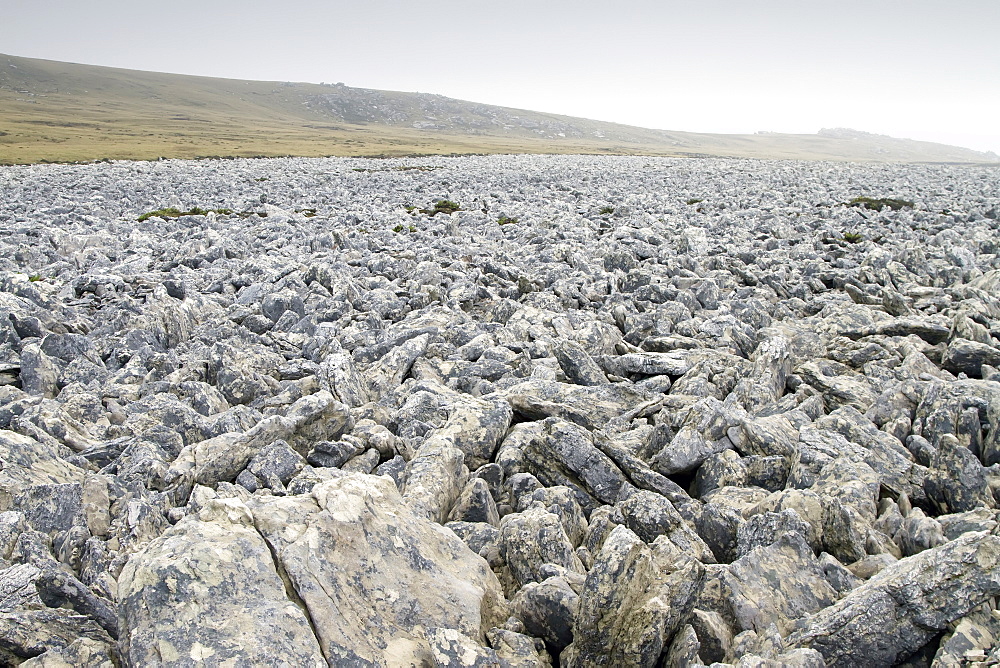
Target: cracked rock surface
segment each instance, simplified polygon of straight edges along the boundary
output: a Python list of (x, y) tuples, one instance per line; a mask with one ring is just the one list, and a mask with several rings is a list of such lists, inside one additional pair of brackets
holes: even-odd
[[(493, 156), (458, 158), (163, 161), (0, 167), (0, 664), (34, 666), (267, 665), (306, 666), (943, 666), (1000, 664), (1000, 174), (995, 167), (560, 156)], [(865, 206), (862, 198), (903, 200), (911, 206)]]

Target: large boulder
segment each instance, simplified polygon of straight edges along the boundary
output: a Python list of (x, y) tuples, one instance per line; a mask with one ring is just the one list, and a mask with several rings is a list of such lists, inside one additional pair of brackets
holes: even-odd
[(124, 656), (130, 665), (153, 665), (206, 662), (216, 663), (321, 666), (327, 665), (306, 613), (287, 592), (267, 543), (254, 526), (254, 517), (245, 505), (235, 499), (212, 500), (197, 514), (186, 518), (130, 557), (119, 579), (119, 612), (122, 632), (121, 643)]
[(507, 618), (507, 607), (500, 585), (486, 561), (472, 552), (454, 533), (412, 511), (388, 477), (351, 474), (314, 486), (310, 495), (294, 497), (255, 497), (249, 504), (258, 528), (311, 620), (322, 651), (330, 665), (406, 665), (432, 661), (427, 632), (434, 628), (452, 629), (485, 645), (485, 633)]
[(949, 543), (894, 563), (832, 605), (812, 614), (802, 629), (790, 634), (788, 645), (817, 649), (830, 666), (864, 666), (891, 665), (922, 647), (933, 637), (988, 599), (1000, 594), (1000, 537), (981, 532), (970, 532)]

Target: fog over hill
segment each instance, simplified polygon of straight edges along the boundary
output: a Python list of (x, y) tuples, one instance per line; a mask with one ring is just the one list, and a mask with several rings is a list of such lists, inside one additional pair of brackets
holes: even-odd
[(432, 94), (375, 90), (336, 84), (248, 81), (137, 71), (0, 55), (0, 163), (167, 157), (378, 155), (498, 153), (578, 153), (809, 159), (852, 161), (984, 163), (1000, 160), (995, 154), (850, 130), (824, 130), (812, 136), (763, 132), (751, 135), (727, 135), (658, 130), (463, 101)]

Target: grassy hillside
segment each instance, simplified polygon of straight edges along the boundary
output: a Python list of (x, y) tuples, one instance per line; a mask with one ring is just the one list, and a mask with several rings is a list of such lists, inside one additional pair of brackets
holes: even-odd
[(121, 159), (189, 158), (215, 156), (323, 156), (494, 153), (592, 153), (888, 161), (984, 162), (988, 155), (943, 145), (855, 133), (844, 136), (763, 134), (757, 135), (717, 135), (661, 131), (454, 100), (436, 95), (382, 91), (321, 84), (250, 81), (143, 72), (0, 55), (0, 164)]

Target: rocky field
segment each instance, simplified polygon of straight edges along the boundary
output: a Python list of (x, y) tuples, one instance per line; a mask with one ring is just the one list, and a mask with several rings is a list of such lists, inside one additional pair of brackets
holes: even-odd
[(400, 160), (294, 159), (0, 167), (0, 664), (27, 666), (689, 666), (943, 666), (1000, 664), (1000, 170), (995, 168), (632, 158), (497, 156)]

